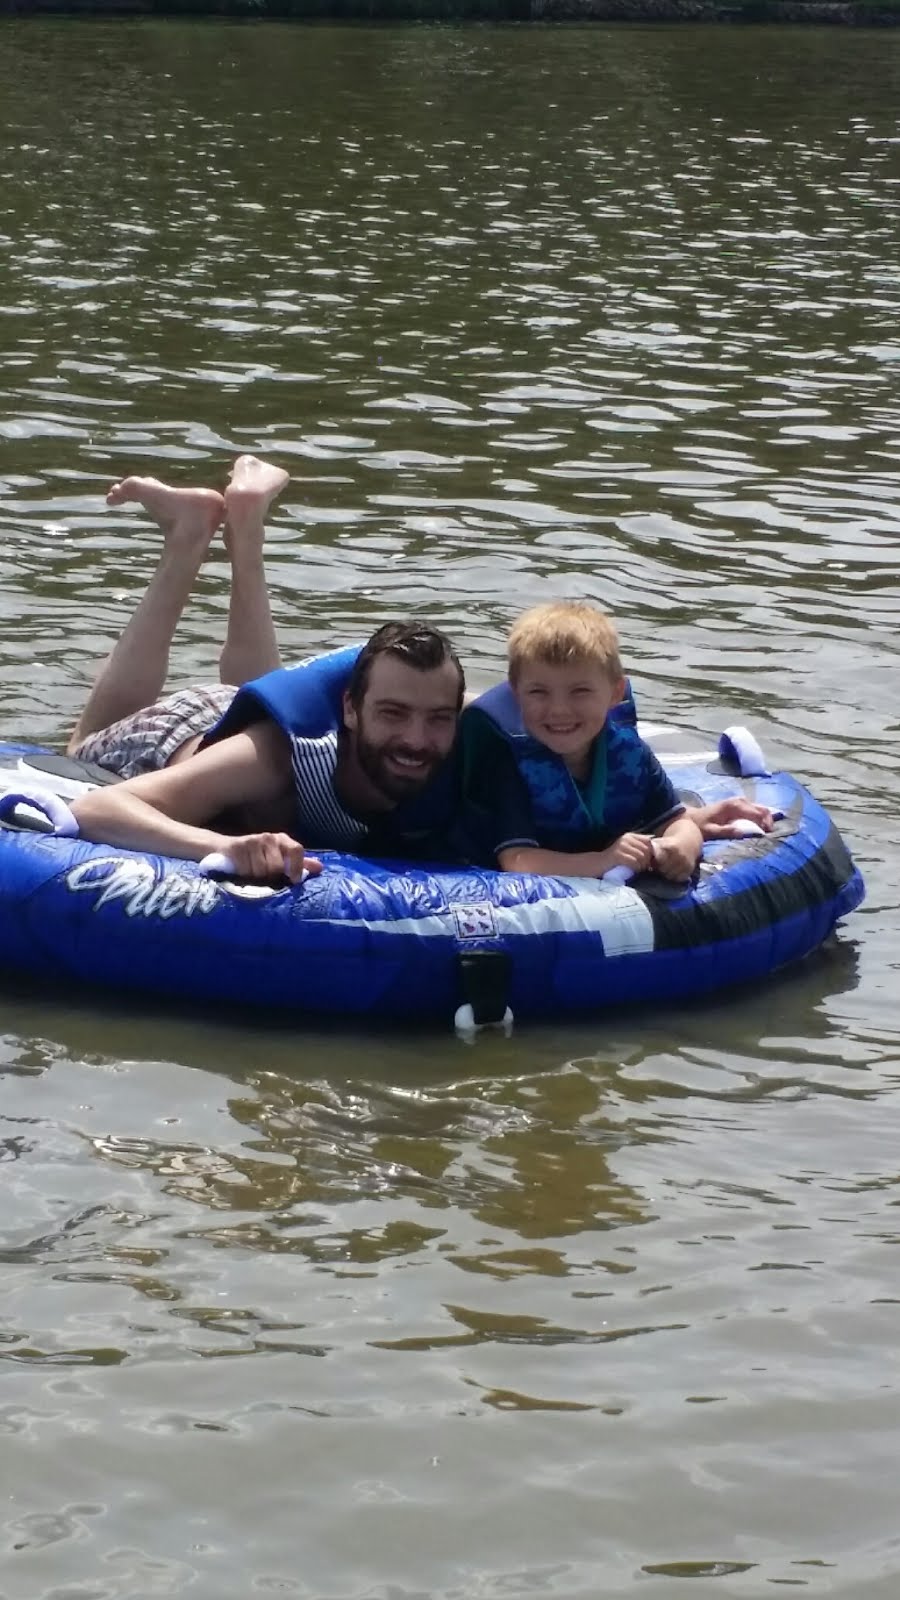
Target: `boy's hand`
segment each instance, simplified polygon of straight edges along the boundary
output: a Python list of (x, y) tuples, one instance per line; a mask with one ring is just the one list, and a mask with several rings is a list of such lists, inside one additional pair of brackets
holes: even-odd
[(313, 876), (322, 871), (321, 862), (312, 857), (306, 857), (303, 845), (284, 833), (268, 833), (246, 835), (227, 839), (225, 847), (234, 867), (237, 876), (261, 880), (286, 878), (292, 883), (300, 882), (304, 869)]
[(742, 821), (751, 821), (761, 828), (764, 833), (772, 831), (774, 820), (772, 811), (768, 807), (735, 795), (699, 808), (691, 809), (689, 813), (701, 829), (704, 839), (723, 839), (741, 836), (739, 830), (735, 830), (733, 825)]
[(697, 853), (690, 843), (676, 837), (669, 838), (660, 837), (653, 840), (653, 856), (652, 865), (660, 875), (673, 882), (685, 882), (691, 878), (697, 859)]
[(656, 871), (668, 880), (682, 884), (691, 878), (702, 852), (703, 841), (699, 826), (688, 812), (671, 821), (653, 841), (653, 864)]
[(636, 833), (626, 833), (600, 854), (602, 865), (599, 875), (601, 876), (614, 867), (623, 866), (635, 872), (649, 870), (653, 864), (653, 847), (655, 842), (650, 836)]

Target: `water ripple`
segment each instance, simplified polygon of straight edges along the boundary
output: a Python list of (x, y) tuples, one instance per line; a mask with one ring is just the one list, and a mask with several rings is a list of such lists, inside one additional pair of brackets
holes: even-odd
[[(271, 454), (293, 472), (267, 546), (276, 620), (288, 655), (355, 637), (402, 610), (429, 611), (458, 639), (475, 685), (499, 673), (509, 618), (549, 594), (586, 594), (613, 608), (643, 707), (709, 733), (742, 719), (833, 808), (869, 878), (869, 903), (833, 949), (760, 991), (692, 1009), (541, 1030), (465, 1053), (448, 1038), (244, 1028), (43, 994), (5, 994), (0, 1056), (4, 1293), (0, 1362), (14, 1378), (0, 1421), (17, 1454), (0, 1536), (16, 1593), (46, 1600), (161, 1594), (442, 1597), (693, 1595), (701, 1578), (748, 1597), (785, 1583), (850, 1600), (893, 1594), (897, 1569), (894, 1495), (897, 1018), (897, 621), (900, 614), (896, 55), (886, 34), (780, 30), (694, 30), (303, 29), (232, 25), (18, 23), (3, 30), (0, 157), (0, 658), (7, 733), (58, 739), (151, 570), (156, 540), (141, 518), (103, 507), (107, 481), (131, 469), (220, 483), (235, 451)], [(214, 551), (185, 616), (172, 661), (179, 678), (213, 670), (227, 602), (225, 552)]]

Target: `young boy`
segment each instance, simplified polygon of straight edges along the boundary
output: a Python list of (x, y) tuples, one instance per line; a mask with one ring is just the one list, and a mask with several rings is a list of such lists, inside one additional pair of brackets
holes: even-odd
[(588, 603), (559, 601), (538, 606), (517, 619), (508, 640), (508, 682), (489, 690), (463, 712), (461, 731), (466, 826), (473, 857), (507, 871), (599, 877), (615, 866), (657, 871), (676, 882), (689, 878), (699, 860), (703, 838), (650, 747), (638, 735), (622, 669), (616, 632), (611, 620)]

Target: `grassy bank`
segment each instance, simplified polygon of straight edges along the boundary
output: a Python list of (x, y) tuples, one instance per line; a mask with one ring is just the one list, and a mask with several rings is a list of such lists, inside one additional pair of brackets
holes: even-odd
[(90, 17), (225, 17), (263, 20), (268, 19), (392, 20), (577, 21), (772, 23), (848, 26), (890, 26), (900, 23), (900, 0), (0, 0), (0, 16), (32, 17), (54, 15)]

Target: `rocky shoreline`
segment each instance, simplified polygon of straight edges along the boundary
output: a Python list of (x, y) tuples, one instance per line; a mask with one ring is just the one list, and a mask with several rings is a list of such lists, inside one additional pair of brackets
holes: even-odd
[(471, 20), (505, 22), (540, 22), (717, 23), (721, 24), (774, 23), (794, 25), (885, 27), (900, 24), (900, 0), (0, 0), (0, 17), (34, 18), (39, 16), (213, 18), (398, 21), (403, 20)]

